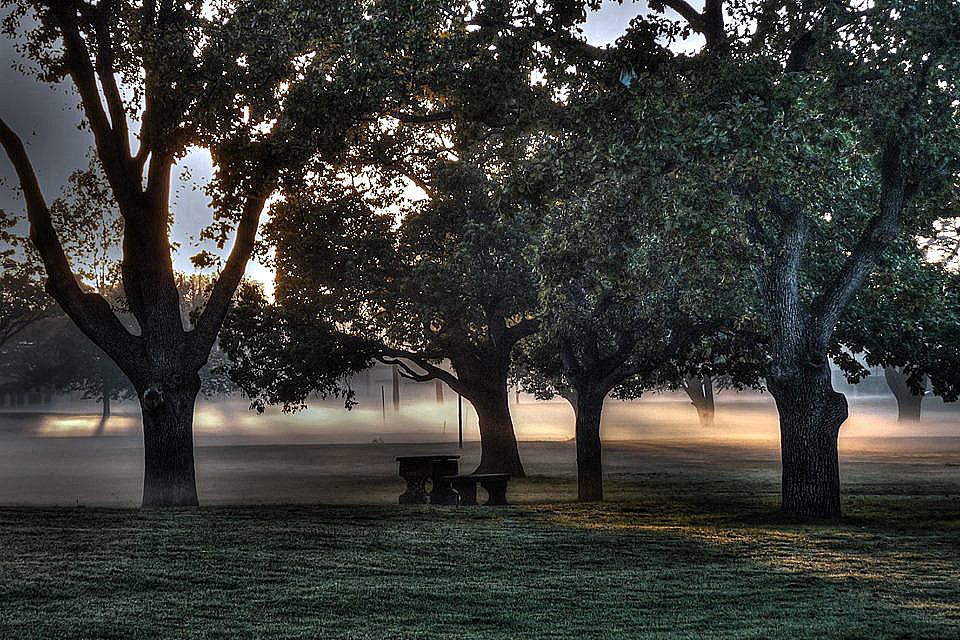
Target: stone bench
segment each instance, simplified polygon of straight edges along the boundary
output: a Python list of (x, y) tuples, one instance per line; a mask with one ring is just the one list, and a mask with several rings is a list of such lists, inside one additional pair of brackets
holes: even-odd
[(444, 476), (443, 480), (454, 490), (459, 497), (458, 505), (465, 506), (478, 505), (477, 496), (477, 484), (485, 489), (488, 495), (487, 505), (508, 505), (506, 496), (509, 474), (467, 474), (461, 475)]

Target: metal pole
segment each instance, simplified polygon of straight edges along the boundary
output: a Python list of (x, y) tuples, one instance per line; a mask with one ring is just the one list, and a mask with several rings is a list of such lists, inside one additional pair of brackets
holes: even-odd
[(382, 412), (382, 421), (385, 425), (386, 420), (385, 397), (385, 389), (383, 385), (381, 385)]
[(458, 394), (458, 426), (459, 444), (459, 448), (463, 449), (463, 418), (462, 395)]

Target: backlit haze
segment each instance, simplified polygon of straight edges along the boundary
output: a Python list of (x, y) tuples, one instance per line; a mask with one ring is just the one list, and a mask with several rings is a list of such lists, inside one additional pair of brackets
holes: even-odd
[[(438, 402), (434, 385), (403, 382), (399, 410), (392, 407), (389, 370), (381, 368), (366, 375), (358, 406), (347, 412), (339, 400), (313, 401), (307, 410), (289, 415), (271, 407), (263, 416), (249, 410), (245, 399), (200, 399), (195, 421), (198, 456), (213, 461), (199, 466), (203, 490), (216, 499), (248, 500), (296, 499), (297, 458), (304, 450), (268, 448), (268, 444), (296, 445), (430, 442), (456, 451), (458, 425), (457, 396), (444, 386), (442, 403)], [(136, 503), (140, 471), (137, 467), (141, 452), (139, 408), (135, 403), (115, 403), (114, 414), (104, 430), (108, 438), (91, 438), (99, 418), (99, 404), (65, 395), (40, 408), (0, 409), (0, 503), (22, 502), (67, 503)], [(635, 402), (607, 401), (602, 432), (607, 441), (640, 440), (683, 449), (688, 460), (701, 460), (707, 448), (775, 457), (778, 435), (775, 407), (769, 393), (720, 391), (715, 425), (700, 428), (695, 411), (682, 393), (653, 394)], [(10, 41), (0, 38), (0, 57), (10, 62), (0, 68), (0, 112), (23, 137), (48, 199), (56, 198), (71, 171), (85, 166), (92, 139), (88, 131), (78, 129), (79, 111), (65, 85), (46, 87), (12, 69), (20, 62)], [(939, 449), (957, 448), (956, 406), (925, 398), (923, 423), (907, 427), (896, 424), (896, 403), (876, 374), (855, 389), (838, 382), (850, 399), (851, 417), (841, 430), (840, 449), (847, 456), (862, 451), (909, 449), (919, 460)], [(209, 155), (196, 149), (180, 162), (172, 206), (176, 216), (171, 239), (181, 245), (174, 258), (177, 270), (194, 271), (189, 258), (202, 249), (217, 252), (216, 246), (196, 240), (211, 218), (203, 188), (212, 174)], [(553, 441), (564, 465), (572, 462), (573, 413), (565, 401), (543, 402), (512, 392), (510, 407), (524, 456), (524, 441)], [(590, 42), (600, 46), (613, 43), (644, 4), (607, 2), (601, 11), (591, 16), (584, 30)], [(15, 213), (24, 207), (14, 187), (12, 168), (5, 158), (0, 161), (0, 207)], [(478, 436), (476, 414), (464, 401), (465, 461), (475, 455)], [(252, 262), (246, 274), (270, 287), (273, 276), (264, 264)], [(242, 490), (227, 477), (241, 467), (251, 485)], [(336, 472), (336, 455), (327, 451), (324, 463), (330, 473)], [(395, 449), (384, 449), (380, 464), (389, 469)], [(316, 458), (302, 458), (303, 470), (316, 468)], [(536, 476), (539, 464), (535, 458), (527, 468)], [(107, 473), (115, 482), (93, 482)], [(227, 446), (243, 446), (224, 454)], [(94, 486), (110, 486), (108, 494)], [(696, 48), (694, 39), (683, 47)]]

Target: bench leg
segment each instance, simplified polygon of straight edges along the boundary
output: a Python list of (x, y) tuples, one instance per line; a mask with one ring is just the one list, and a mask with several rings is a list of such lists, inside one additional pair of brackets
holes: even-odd
[(449, 481), (440, 479), (435, 481), (433, 488), (430, 494), (430, 503), (436, 505), (447, 505), (456, 506), (459, 502), (458, 492), (454, 490)]
[(428, 503), (428, 497), (425, 491), (425, 486), (426, 476), (419, 474), (411, 474), (402, 476), (407, 484), (406, 490), (399, 498), (399, 504), (424, 504)]
[(497, 481), (493, 481), (491, 482), (482, 482), (481, 484), (488, 494), (488, 499), (485, 505), (495, 506), (504, 505), (508, 505), (506, 496), (507, 486), (507, 482)]
[(460, 498), (459, 501), (460, 506), (474, 506), (478, 505), (477, 496), (477, 487), (475, 482), (464, 482), (462, 483), (457, 483), (456, 488)]

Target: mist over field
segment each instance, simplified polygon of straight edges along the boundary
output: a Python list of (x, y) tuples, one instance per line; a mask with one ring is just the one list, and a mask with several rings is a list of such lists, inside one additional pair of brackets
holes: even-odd
[[(476, 412), (464, 401), (464, 449), (457, 449), (457, 398), (447, 388), (442, 404), (432, 397), (432, 385), (404, 385), (400, 411), (395, 411), (389, 398), (359, 397), (359, 404), (348, 412), (339, 399), (315, 400), (304, 410), (289, 414), (271, 406), (263, 415), (249, 409), (244, 399), (199, 399), (195, 422), (199, 490), (206, 503), (394, 503), (403, 486), (396, 474), (395, 456), (434, 453), (461, 453), (463, 467), (469, 469), (480, 460)], [(140, 498), (142, 475), (142, 436), (137, 403), (118, 402), (102, 436), (93, 436), (100, 418), (97, 402), (62, 399), (41, 412), (32, 409), (0, 411), (0, 505), (28, 504), (134, 506)], [(618, 475), (673, 474), (693, 468), (759, 473), (775, 484), (779, 466), (777, 416), (773, 400), (768, 393), (723, 391), (716, 396), (717, 417), (712, 427), (700, 427), (695, 410), (683, 393), (663, 392), (632, 401), (607, 400), (601, 429), (607, 446), (605, 469), (616, 487)], [(949, 476), (960, 466), (960, 407), (927, 397), (921, 423), (910, 425), (896, 423), (896, 402), (890, 394), (858, 395), (854, 386), (847, 389), (851, 415), (840, 434), (841, 465), (854, 462), (886, 466), (907, 477), (919, 467)], [(525, 394), (510, 394), (510, 407), (526, 468), (532, 477), (575, 478), (576, 468), (572, 410), (566, 400), (540, 401)], [(573, 499), (560, 491), (556, 497)]]

